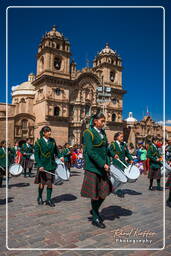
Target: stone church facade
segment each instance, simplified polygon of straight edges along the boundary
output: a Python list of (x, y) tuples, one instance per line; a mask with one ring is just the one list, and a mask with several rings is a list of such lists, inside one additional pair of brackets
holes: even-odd
[[(123, 130), (122, 112), (123, 100), (123, 96), (126, 92), (122, 87), (122, 61), (117, 52), (111, 49), (108, 44), (95, 56), (92, 67), (86, 67), (81, 70), (77, 70), (76, 63), (71, 58), (70, 42), (53, 26), (52, 30), (46, 33), (42, 38), (38, 48), (37, 59), (37, 70), (36, 75), (30, 74), (27, 81), (17, 86), (12, 86), (12, 104), (8, 104), (9, 130), (8, 128), (9, 143), (13, 144), (15, 140), (21, 140), (30, 137), (33, 143), (39, 136), (40, 129), (45, 125), (51, 126), (52, 134), (59, 145), (68, 142), (72, 145), (76, 143), (80, 145), (83, 130), (88, 126), (90, 115), (94, 113), (99, 109), (104, 111), (106, 118), (106, 131), (110, 142), (115, 132)], [(4, 124), (5, 113), (5, 105), (0, 104), (0, 122)], [(104, 103), (100, 102), (105, 99)]]

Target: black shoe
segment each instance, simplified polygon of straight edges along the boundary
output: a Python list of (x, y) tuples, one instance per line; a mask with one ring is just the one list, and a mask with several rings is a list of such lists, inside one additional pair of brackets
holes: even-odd
[(149, 186), (149, 190), (153, 191), (153, 187), (151, 186)]
[(55, 204), (51, 201), (53, 200), (48, 200), (47, 202), (46, 200), (46, 205), (49, 205), (51, 207), (55, 207)]
[(29, 177), (33, 177), (32, 174), (29, 174)]
[(171, 208), (171, 201), (167, 200), (166, 203), (167, 206)]
[[(98, 215), (100, 221), (103, 222), (104, 221), (100, 215)], [(93, 211), (91, 210), (90, 209), (90, 214), (93, 215)]]
[(162, 191), (163, 190), (162, 187), (157, 187), (158, 192), (159, 191)]
[(45, 202), (41, 199), (43, 198), (38, 198), (37, 201), (38, 205), (43, 205), (44, 203)]
[(103, 223), (98, 219), (92, 221), (92, 225), (96, 226), (96, 227), (104, 229), (106, 227), (104, 223)]

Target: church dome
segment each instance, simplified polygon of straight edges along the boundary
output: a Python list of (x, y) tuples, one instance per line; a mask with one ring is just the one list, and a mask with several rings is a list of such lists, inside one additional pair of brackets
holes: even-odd
[(115, 51), (110, 48), (108, 43), (107, 42), (105, 48), (100, 51), (99, 55), (116, 55), (116, 51)]
[(137, 121), (133, 116), (133, 113), (131, 112), (129, 112), (129, 115), (127, 119), (124, 120), (128, 123), (138, 122)]
[(56, 28), (55, 24), (52, 28), (52, 30), (46, 33), (45, 36), (46, 37), (54, 38), (54, 37), (58, 38), (62, 38), (63, 36), (61, 33), (56, 30)]
[(21, 84), (16, 86), (12, 86), (12, 96), (21, 95), (34, 95), (35, 93), (35, 88), (32, 84), (32, 80), (33, 81), (35, 77), (33, 73), (31, 73), (30, 75), (29, 73), (28, 79), (29, 80), (22, 83)]

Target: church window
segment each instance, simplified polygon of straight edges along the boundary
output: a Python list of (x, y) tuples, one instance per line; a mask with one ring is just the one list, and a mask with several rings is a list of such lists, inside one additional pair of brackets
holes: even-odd
[(56, 88), (55, 91), (56, 95), (59, 95), (57, 96), (61, 95), (61, 89), (60, 88)]
[(43, 70), (44, 66), (44, 57), (42, 56), (40, 60), (40, 72)]
[(55, 69), (60, 70), (61, 66), (61, 59), (59, 57), (55, 57), (54, 61), (54, 65)]
[(117, 103), (117, 99), (115, 98), (113, 98), (112, 101), (115, 106)]
[(56, 43), (54, 42), (53, 41), (52, 45), (55, 49), (56, 47)]
[(90, 106), (88, 105), (86, 105), (85, 108), (85, 114), (88, 115), (90, 110)]
[(112, 121), (115, 122), (116, 120), (116, 114), (114, 112), (112, 115)]
[(55, 108), (54, 106), (54, 116), (59, 116), (60, 114), (60, 109), (57, 105)]
[(57, 49), (60, 49), (60, 45), (58, 43), (57, 45)]
[(24, 119), (22, 121), (22, 128), (25, 129), (27, 128), (28, 124), (28, 120)]
[(111, 71), (110, 74), (110, 79), (113, 83), (114, 79), (114, 72)]

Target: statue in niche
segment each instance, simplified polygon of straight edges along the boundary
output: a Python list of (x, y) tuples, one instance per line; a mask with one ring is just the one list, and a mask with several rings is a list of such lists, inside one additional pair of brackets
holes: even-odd
[(49, 89), (47, 93), (47, 98), (52, 99), (53, 91), (52, 89)]

